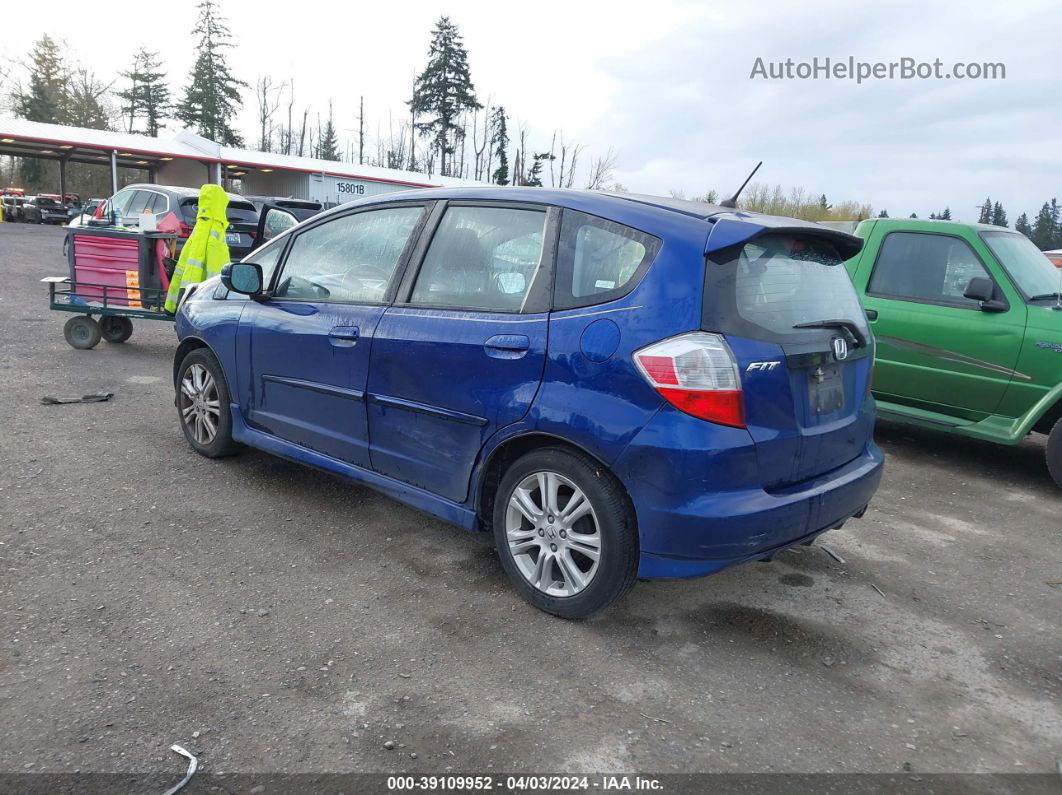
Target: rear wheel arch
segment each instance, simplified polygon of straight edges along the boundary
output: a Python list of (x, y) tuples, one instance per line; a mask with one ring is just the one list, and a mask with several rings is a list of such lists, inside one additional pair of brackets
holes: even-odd
[(1045, 434), (1049, 434), (1062, 417), (1062, 397), (1059, 397), (1035, 422), (1031, 430), (1037, 432)]
[(568, 451), (589, 459), (604, 470), (622, 489), (629, 504), (633, 507), (625, 485), (608, 464), (585, 448), (561, 437), (538, 431), (518, 434), (503, 441), (490, 452), (480, 470), (473, 504), (482, 530), (491, 530), (494, 502), (498, 486), (510, 466), (521, 457), (535, 450), (546, 448), (555, 448)]

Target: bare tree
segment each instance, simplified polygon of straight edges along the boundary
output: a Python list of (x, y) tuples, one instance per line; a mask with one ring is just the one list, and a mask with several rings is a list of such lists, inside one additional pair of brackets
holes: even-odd
[[(260, 76), (256, 82), (255, 93), (257, 104), (259, 129), (258, 150), (264, 152), (271, 152), (273, 148), (275, 125), (273, 119), (279, 107), (285, 84), (276, 85), (270, 76)], [(278, 144), (282, 150), (285, 144), (281, 140)]]
[(586, 190), (610, 190), (614, 184), (614, 170), (617, 158), (614, 150), (610, 147), (605, 155), (592, 160), (586, 186)]
[(364, 97), (361, 95), (359, 105), (359, 114), (358, 118), (359, 122), (358, 133), (358, 163), (363, 165), (364, 161), (365, 127), (364, 122)]

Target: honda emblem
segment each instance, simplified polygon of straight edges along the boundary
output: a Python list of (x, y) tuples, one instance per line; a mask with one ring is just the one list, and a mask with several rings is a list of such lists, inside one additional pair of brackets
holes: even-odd
[(832, 347), (834, 356), (837, 361), (843, 361), (849, 356), (848, 342), (842, 337), (835, 337), (832, 341)]

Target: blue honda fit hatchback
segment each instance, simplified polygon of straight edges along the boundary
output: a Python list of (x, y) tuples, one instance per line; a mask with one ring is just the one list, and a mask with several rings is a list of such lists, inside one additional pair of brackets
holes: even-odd
[(521, 596), (545, 611), (566, 617), (583, 617), (615, 601), (639, 578), (691, 577), (771, 555), (863, 514), (880, 481), (883, 456), (872, 440), (873, 403), (869, 390), (874, 341), (842, 262), (860, 249), (858, 238), (805, 222), (662, 198), (526, 188), (414, 190), (347, 204), (291, 228), (196, 290), (179, 308), (174, 378), (178, 416), (190, 445), (209, 458), (232, 454), (243, 444), (350, 478), (454, 524), (493, 532), (502, 565)]

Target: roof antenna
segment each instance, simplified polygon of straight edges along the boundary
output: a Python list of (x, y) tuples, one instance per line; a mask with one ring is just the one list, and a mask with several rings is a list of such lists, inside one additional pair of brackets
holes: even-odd
[(720, 204), (720, 207), (737, 209), (737, 200), (741, 193), (761, 166), (763, 161), (761, 160), (752, 171), (740, 187), (731, 198), (723, 200)]

